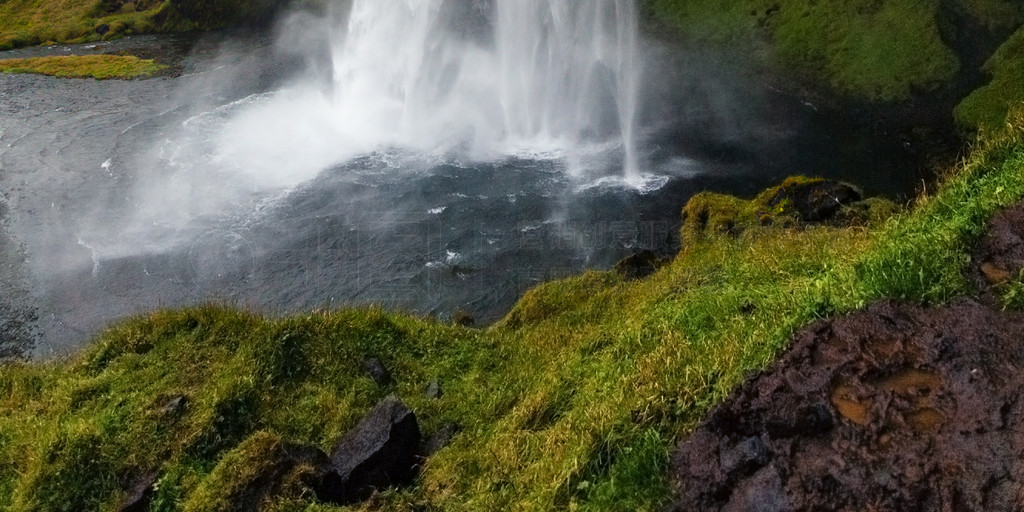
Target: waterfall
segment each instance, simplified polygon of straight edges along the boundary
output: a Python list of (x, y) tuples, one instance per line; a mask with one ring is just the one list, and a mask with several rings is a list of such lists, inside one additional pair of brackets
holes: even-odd
[(342, 132), (368, 145), (391, 145), (426, 150), (463, 150), (480, 159), (518, 152), (554, 152), (568, 159), (571, 168), (579, 166), (577, 157), (589, 148), (615, 146), (620, 153), (625, 177), (637, 174), (636, 121), (641, 69), (638, 54), (637, 17), (634, 0), (354, 0), (345, 27), (338, 27), (332, 55), (334, 64), (331, 104), (335, 121), (345, 126)]

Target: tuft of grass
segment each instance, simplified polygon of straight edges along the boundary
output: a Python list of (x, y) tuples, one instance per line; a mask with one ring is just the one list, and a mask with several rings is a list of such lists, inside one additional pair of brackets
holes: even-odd
[(1024, 272), (1023, 272), (1003, 287), (1001, 291), (1001, 299), (1004, 309), (1011, 310), (1024, 310)]
[[(665, 475), (671, 447), (744, 380), (776, 358), (796, 330), (819, 318), (848, 312), (887, 296), (934, 304), (972, 291), (964, 276), (971, 248), (994, 213), (1024, 198), (1024, 130), (1014, 130), (984, 139), (933, 195), (891, 215), (892, 205), (866, 204), (879, 218), (847, 227), (760, 221), (765, 212), (782, 219), (788, 213), (762, 211), (774, 189), (748, 200), (709, 194), (696, 196), (686, 208), (685, 246), (672, 262), (645, 279), (628, 282), (613, 272), (596, 272), (543, 284), (527, 293), (503, 321), (482, 331), (375, 309), (322, 311), (286, 318), (272, 318), (217, 305), (156, 312), (125, 321), (101, 334), (89, 349), (69, 361), (5, 366), (0, 371), (0, 501), (13, 510), (112, 510), (126, 494), (134, 474), (158, 475), (152, 511), (210, 508), (230, 501), (285, 442), (310, 444), (326, 450), (374, 404), (388, 394), (396, 394), (414, 410), (427, 436), (451, 423), (461, 427), (451, 444), (427, 459), (413, 488), (383, 492), (366, 504), (342, 509), (318, 502), (302, 488), (301, 471), (282, 480), (279, 493), (259, 498), (261, 510), (662, 510), (671, 492)], [(396, 383), (381, 387), (361, 370), (370, 356), (383, 362)], [(426, 398), (422, 389), (436, 378), (446, 390), (440, 399)], [(705, 216), (702, 229), (692, 223)]]
[[(293, 499), (302, 495), (305, 477), (315, 472), (315, 468), (307, 465), (284, 463), (285, 442), (277, 435), (261, 431), (255, 433), (223, 456), (207, 478), (203, 480), (182, 507), (185, 512), (202, 512), (246, 510), (258, 509), (269, 501)], [(277, 484), (267, 475), (277, 475)]]
[(0, 73), (30, 73), (47, 75), (65, 78), (123, 79), (142, 78), (150, 76), (166, 68), (166, 66), (157, 63), (151, 59), (142, 59), (132, 56), (106, 55), (87, 55), (83, 56), (54, 56), (0, 60)]
[[(700, 41), (730, 42), (765, 42), (767, 57), (780, 68), (814, 80), (821, 79), (840, 92), (871, 100), (892, 101), (906, 99), (915, 91), (929, 90), (948, 82), (959, 71), (959, 60), (940, 37), (938, 17), (939, 2), (932, 0), (857, 0), (842, 2), (809, 2), (805, 0), (730, 0), (726, 2), (711, 0), (646, 0), (645, 7), (654, 17), (679, 30), (685, 37)], [(979, 11), (990, 4), (979, 5)]]

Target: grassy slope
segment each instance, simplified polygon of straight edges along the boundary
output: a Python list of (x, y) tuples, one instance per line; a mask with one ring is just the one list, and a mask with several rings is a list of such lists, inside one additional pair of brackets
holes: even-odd
[[(595, 272), (535, 287), (498, 326), (478, 331), (376, 310), (321, 312), (278, 320), (214, 306), (154, 313), (110, 328), (87, 352), (69, 362), (5, 367), (0, 373), (0, 500), (14, 510), (110, 510), (140, 473), (160, 474), (155, 510), (216, 510), (209, 500), (239, 485), (238, 460), (257, 465), (261, 453), (280, 439), (314, 443), (326, 449), (376, 401), (394, 391), (411, 405), (428, 433), (451, 421), (464, 427), (452, 445), (430, 458), (415, 489), (389, 492), (376, 503), (392, 510), (412, 510), (424, 505), (444, 510), (657, 509), (668, 494), (662, 473), (672, 444), (751, 372), (768, 364), (796, 329), (821, 316), (846, 312), (883, 296), (937, 302), (969, 291), (963, 275), (970, 245), (994, 212), (1024, 197), (1024, 143), (1019, 135), (988, 144), (952, 174), (939, 192), (891, 219), (854, 228), (758, 226), (762, 205), (711, 194), (700, 195), (687, 207), (686, 250), (651, 278), (627, 283), (613, 273)], [(360, 372), (361, 360), (379, 356), (398, 379), (394, 388), (380, 388)], [(332, 510), (294, 489), (274, 501), (273, 510)], [(440, 400), (425, 399), (421, 389), (437, 377), (446, 391)], [(176, 395), (186, 395), (189, 403), (179, 417), (162, 409)]]
[(1001, 130), (1007, 119), (1007, 113), (1024, 101), (1024, 27), (1009, 38), (986, 63), (985, 69), (992, 77), (990, 83), (975, 91), (957, 106), (955, 113), (958, 122), (968, 128), (986, 131)]
[[(929, 90), (950, 80), (959, 69), (958, 59), (942, 40), (940, 33), (940, 0), (855, 0), (840, 2), (796, 0), (644, 0), (648, 11), (655, 17), (693, 40), (727, 42), (758, 41), (767, 58), (788, 72), (794, 72), (810, 79), (821, 80), (837, 90), (853, 96), (873, 100), (897, 100), (906, 98), (916, 90)], [(1011, 26), (1024, 20), (1024, 7), (1012, 0), (958, 0), (959, 8), (981, 23), (995, 28)]]
[(156, 63), (153, 59), (142, 59), (132, 56), (100, 55), (90, 55), (86, 56), (57, 56), (21, 59), (8, 59), (0, 60), (0, 73), (34, 73), (67, 78), (126, 79), (150, 76), (167, 67)]

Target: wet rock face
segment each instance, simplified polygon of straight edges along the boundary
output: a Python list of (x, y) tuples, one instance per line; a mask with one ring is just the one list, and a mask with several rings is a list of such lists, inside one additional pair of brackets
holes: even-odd
[(855, 315), (817, 324), (798, 334), (789, 352), (763, 373), (744, 384), (732, 399), (716, 409), (692, 436), (682, 442), (672, 460), (677, 511), (704, 510), (1018, 510), (1024, 497), (1024, 398), (1024, 348), (1024, 314), (1003, 312), (966, 300), (941, 308), (927, 309), (890, 302), (881, 303)]

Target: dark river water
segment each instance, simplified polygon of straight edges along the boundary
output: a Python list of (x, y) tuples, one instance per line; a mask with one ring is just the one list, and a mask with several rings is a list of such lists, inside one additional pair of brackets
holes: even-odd
[[(274, 94), (309, 63), (258, 41), (236, 42), (217, 36), (199, 42), (156, 38), (129, 39), (117, 44), (188, 54), (181, 75), (132, 81), (67, 80), (27, 75), (0, 75), (0, 260), (2, 341), (8, 346), (34, 342), (36, 356), (46, 357), (79, 348), (111, 321), (152, 309), (213, 301), (234, 304), (273, 314), (373, 303), (447, 319), (456, 309), (470, 313), (480, 325), (499, 319), (525, 290), (541, 282), (590, 268), (607, 268), (636, 250), (649, 248), (666, 254), (678, 249), (679, 210), (694, 193), (706, 189), (750, 195), (790, 174), (807, 174), (850, 180), (874, 194), (905, 196), (913, 191), (921, 166), (906, 145), (789, 96), (744, 80), (741, 74), (715, 65), (714, 55), (678, 56), (652, 73), (660, 78), (646, 87), (639, 123), (645, 182), (627, 185), (612, 174), (575, 176), (560, 159), (525, 153), (479, 161), (454, 153), (428, 154), (387, 147), (353, 156), (280, 186), (249, 183), (244, 172), (203, 169), (182, 174), (176, 162), (216, 160), (198, 126), (262, 94)], [(297, 143), (282, 160), (303, 159), (313, 145)], [(659, 49), (646, 50), (656, 62)], [(69, 51), (60, 47), (33, 52)]]

